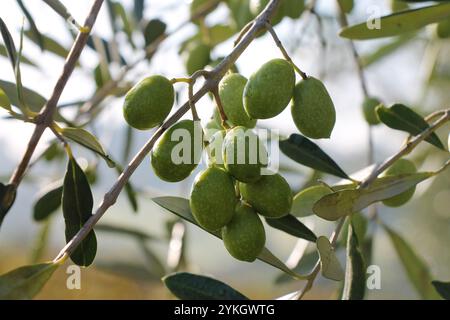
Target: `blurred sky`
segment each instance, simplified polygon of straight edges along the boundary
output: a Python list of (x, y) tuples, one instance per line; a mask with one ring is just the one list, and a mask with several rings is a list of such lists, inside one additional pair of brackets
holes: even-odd
[[(319, 54), (321, 46), (315, 35), (317, 24), (312, 21), (299, 47), (296, 43), (304, 24), (285, 19), (276, 29), (297, 64), (309, 74), (323, 79), (335, 103), (337, 111), (337, 122), (331, 140), (318, 142), (349, 173), (367, 166), (367, 128), (360, 111), (362, 96), (354, 64), (346, 42), (336, 36), (337, 25), (331, 21), (324, 24), (328, 45), (324, 55)], [(415, 42), (366, 71), (370, 92), (388, 104), (399, 101), (408, 104), (417, 101), (421, 94), (421, 86), (426, 70), (423, 65), (423, 43)], [(255, 285), (281, 293), (289, 292), (286, 288), (273, 289), (271, 279), (279, 272), (259, 262), (252, 265), (237, 262), (227, 255), (220, 242), (190, 226), (189, 257), (195, 262), (197, 270), (219, 276), (239, 287), (243, 278), (231, 276), (237, 272), (246, 278), (249, 285)], [(32, 202), (39, 190), (51, 181), (62, 177), (64, 165), (58, 166), (42, 164), (32, 169), (33, 183), (24, 183), (19, 191), (18, 200), (7, 217), (0, 233), (0, 260), (16, 249), (29, 250), (29, 243), (33, 241), (38, 227), (31, 220)], [(40, 71), (23, 65), (22, 72), (23, 84), (48, 98), (64, 64), (64, 60), (49, 53), (43, 53), (29, 41), (25, 41), (25, 53), (40, 65)], [(22, 155), (33, 129), (33, 125), (0, 119), (0, 178), (6, 181)], [(134, 81), (146, 75), (161, 73), (171, 78), (186, 75), (178, 51), (178, 43), (194, 32), (194, 28), (190, 26), (165, 42), (150, 64), (142, 64), (130, 79)], [(148, 200), (141, 199), (141, 213), (133, 216), (125, 198), (120, 197), (118, 204), (109, 210), (103, 221), (137, 227), (156, 234), (162, 234), (163, 223), (168, 218)], [(122, 99), (108, 99), (105, 103), (110, 104), (95, 127), (95, 132), (105, 147), (115, 158), (119, 158), (125, 125), (122, 116)], [(187, 196), (193, 178), (178, 184), (167, 184), (156, 179), (149, 166), (149, 161), (145, 161), (132, 179), (138, 188), (148, 190), (152, 196), (169, 195)], [(39, 1), (23, 1), (32, 13), (41, 32), (61, 41), (67, 48), (71, 43), (64, 21)], [(269, 37), (264, 36), (253, 43), (238, 61), (239, 70), (247, 77), (266, 61), (281, 56)], [(167, 22), (170, 30), (188, 18), (188, 2), (176, 0), (151, 0), (144, 15), (148, 19), (157, 17)], [(105, 235), (99, 246), (98, 261), (108, 261), (118, 256), (122, 259), (138, 259), (139, 253), (132, 242)], [(77, 69), (68, 83), (60, 101), (65, 102), (87, 99), (92, 95), (94, 86), (90, 73)], [(380, 126), (374, 130), (376, 157), (378, 162), (398, 150), (405, 135)], [(3, 0), (0, 13), (18, 43), (22, 15), (14, 0)], [(283, 258), (287, 256), (295, 242), (291, 237), (271, 230), (267, 246)], [(260, 121), (262, 125), (279, 128), (285, 135), (297, 131), (287, 109), (275, 119)], [(368, 5), (376, 5), (382, 15), (388, 12), (387, 1), (357, 1), (356, 9), (350, 20), (356, 22), (367, 16)], [(97, 205), (116, 177), (101, 163), (101, 182), (93, 188)], [(92, 1), (63, 1), (77, 20), (82, 23)], [(399, 292), (405, 297), (417, 297), (407, 284), (403, 289), (386, 280), (384, 292), (373, 296), (395, 297)], [(107, 39), (111, 34), (107, 13), (104, 6), (93, 31)], [(63, 245), (62, 219), (58, 218), (52, 229), (52, 243), (55, 249)], [(13, 81), (13, 74), (7, 59), (0, 58), (0, 79)], [(92, 69), (99, 63), (96, 54), (86, 49), (81, 58), (82, 64)], [(395, 272), (385, 276), (407, 283), (397, 262), (389, 261), (385, 264)], [(203, 120), (210, 116), (213, 103), (206, 97), (197, 106)], [(319, 12), (325, 17), (332, 15), (335, 9), (335, 1), (321, 1)], [(149, 137), (151, 132), (139, 132), (132, 148), (135, 153)], [(298, 188), (307, 171), (286, 160), (289, 164), (302, 172), (302, 177), (288, 176), (291, 185)], [(330, 225), (306, 219), (306, 223), (313, 224), (320, 235), (329, 232)], [(227, 41), (215, 50), (215, 56), (226, 55), (232, 49), (232, 41)], [(386, 249), (381, 255), (392, 257), (393, 253), (382, 236), (376, 247)], [(357, 43), (360, 52), (367, 52), (381, 42)], [(226, 11), (222, 9), (211, 16), (210, 21), (224, 20)], [(40, 143), (36, 154), (45, 147), (51, 135), (46, 134)], [(91, 155), (77, 148), (77, 154), (90, 159)], [(440, 275), (450, 277), (449, 271), (435, 269)], [(124, 53), (127, 60), (132, 61), (138, 57)], [(157, 249), (163, 255), (165, 246), (161, 245)], [(423, 242), (420, 251), (425, 252), (427, 245)], [(439, 163), (426, 163), (435, 169)], [(128, 7), (132, 1), (120, 1)], [(445, 259), (450, 260), (447, 252)]]

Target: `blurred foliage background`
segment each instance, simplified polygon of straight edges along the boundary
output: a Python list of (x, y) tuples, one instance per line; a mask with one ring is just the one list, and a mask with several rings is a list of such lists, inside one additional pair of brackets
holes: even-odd
[[(248, 1), (210, 1), (206, 18), (191, 19), (192, 6), (188, 1), (166, 0), (108, 0), (104, 5), (88, 45), (61, 99), (59, 109), (64, 117), (88, 129), (97, 136), (113, 159), (124, 166), (153, 133), (130, 130), (123, 120), (121, 108), (125, 91), (145, 75), (162, 74), (170, 78), (184, 76), (193, 70), (208, 65), (213, 66), (231, 51), (238, 32), (252, 15), (243, 9)], [(236, 261), (226, 253), (221, 242), (195, 227), (186, 224), (154, 204), (150, 199), (155, 196), (170, 195), (187, 197), (194, 176), (179, 184), (169, 184), (156, 179), (147, 160), (131, 179), (139, 203), (136, 212), (125, 194), (121, 195), (117, 204), (109, 210), (96, 229), (99, 240), (98, 254), (94, 266), (82, 270), (82, 290), (67, 290), (65, 268), (60, 268), (38, 296), (43, 299), (151, 299), (171, 298), (159, 278), (176, 269), (211, 275), (231, 285), (252, 298), (270, 299), (301, 288), (304, 284), (281, 276), (277, 270), (258, 261), (251, 264)], [(367, 167), (368, 130), (361, 111), (363, 97), (349, 41), (338, 37), (340, 27), (337, 1), (318, 0), (312, 13), (306, 9), (300, 17), (285, 17), (274, 27), (292, 58), (303, 70), (325, 82), (337, 108), (337, 123), (331, 139), (318, 142), (348, 173)], [(387, 104), (404, 103), (423, 115), (448, 107), (450, 78), (449, 40), (437, 37), (436, 25), (432, 24), (415, 33), (385, 39), (357, 42), (356, 47), (362, 58), (370, 92)], [(33, 204), (42, 191), (63, 177), (66, 160), (63, 151), (50, 134), (46, 134), (36, 153), (36, 159), (19, 191), (16, 203), (2, 225), (0, 236), (0, 273), (30, 262), (52, 259), (64, 243), (64, 226), (60, 208), (45, 222), (33, 222)], [(379, 207), (380, 219), (403, 236), (426, 262), (435, 279), (450, 280), (450, 252), (447, 246), (450, 240), (450, 174), (448, 170), (436, 178), (419, 185), (412, 201), (400, 208)], [(23, 85), (45, 97), (49, 96), (75, 35), (74, 28), (41, 3), (23, 0), (22, 4), (33, 17), (33, 23), (26, 17), (22, 69)], [(367, 299), (414, 299), (420, 297), (411, 284), (385, 232), (371, 224), (368, 231), (374, 235), (373, 264), (380, 266), (382, 273), (381, 290), (368, 290)], [(11, 119), (2, 111), (0, 122), (0, 181), (7, 181), (25, 148), (34, 126)], [(76, 156), (90, 174), (96, 205), (117, 177), (117, 173), (86, 149), (74, 147)], [(235, 66), (247, 77), (265, 61), (281, 55), (267, 34), (256, 39)], [(372, 128), (376, 161), (381, 161), (399, 149), (406, 134), (382, 126)], [(348, 17), (350, 24), (366, 21), (371, 14), (384, 15), (407, 5), (396, 1), (364, 1), (357, 2)], [(421, 170), (437, 169), (449, 156), (424, 143), (410, 157)], [(299, 190), (315, 173), (281, 155), (281, 169), (294, 190)], [(267, 228), (267, 246), (283, 260), (287, 259), (298, 240), (274, 229)], [(18, 43), (24, 11), (15, 0), (4, 0), (0, 14)], [(279, 129), (284, 136), (296, 131), (287, 110), (275, 119), (259, 121), (260, 126)], [(321, 278), (307, 298), (337, 298), (338, 284)], [(329, 235), (334, 225), (315, 216), (301, 219), (319, 235)], [(62, 1), (78, 22), (83, 21), (91, 1)], [(0, 81), (15, 81), (4, 48), (0, 46)], [(211, 116), (215, 104), (206, 96), (198, 104), (199, 113), (205, 124)], [(178, 85), (177, 107), (187, 100), (187, 88)], [(311, 255), (306, 255), (301, 270), (305, 272), (312, 267)], [(444, 128), (438, 133), (446, 142), (448, 133)], [(344, 261), (344, 250), (338, 250), (339, 256)], [(327, 182), (335, 182), (332, 177), (324, 176)]]

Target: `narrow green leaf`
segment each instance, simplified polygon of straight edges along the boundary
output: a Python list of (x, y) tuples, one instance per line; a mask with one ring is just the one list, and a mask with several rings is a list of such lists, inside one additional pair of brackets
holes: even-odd
[(379, 178), (372, 183), (368, 188), (362, 189), (342, 190), (325, 196), (316, 203), (313, 208), (314, 213), (325, 220), (334, 221), (340, 218), (362, 210), (373, 203), (384, 200), (397, 195), (435, 175), (431, 172), (423, 172), (419, 173), (398, 175)]
[(27, 19), (30, 25), (31, 31), (36, 39), (39, 46), (40, 46), (41, 50), (44, 50), (44, 41), (42, 36), (36, 25), (32, 16), (24, 4), (22, 0), (17, 0), (17, 2), (23, 13)]
[[(22, 92), (24, 100), (26, 104), (31, 110), (35, 112), (39, 112), (46, 102), (46, 99), (39, 94), (34, 91), (24, 87), (22, 87)], [(12, 105), (19, 107), (21, 104), (17, 92), (17, 86), (13, 83), (8, 81), (0, 80), (0, 87), (8, 97)]]
[(344, 272), (336, 256), (333, 248), (327, 237), (319, 236), (316, 243), (320, 258), (322, 276), (331, 280), (340, 281), (344, 279)]
[(0, 107), (1, 107), (9, 111), (11, 111), (11, 104), (8, 97), (4, 91), (0, 88)]
[(35, 221), (41, 221), (45, 220), (53, 213), (59, 209), (61, 205), (61, 201), (63, 190), (63, 186), (59, 184), (45, 190), (39, 195), (37, 200), (34, 205), (33, 217)]
[(314, 204), (326, 195), (333, 193), (333, 190), (326, 186), (322, 184), (318, 185), (314, 185), (301, 191), (296, 195), (294, 196), (293, 203), (291, 211), (294, 216), (299, 217), (305, 217), (314, 214), (313, 209)]
[[(390, 128), (398, 130), (405, 131), (414, 136), (420, 134), (425, 130), (429, 128), (429, 124), (418, 114), (411, 109), (401, 104), (396, 104), (388, 108), (381, 106), (377, 107), (376, 111), (378, 116), (380, 120)], [(441, 149), (445, 150), (445, 148), (437, 135), (433, 132), (432, 134), (428, 136), (425, 140), (435, 146)]]
[(125, 227), (106, 224), (99, 224), (95, 226), (95, 230), (108, 233), (112, 233), (120, 235), (133, 237), (139, 239), (140, 239), (147, 241), (151, 241), (156, 240), (158, 239), (154, 236), (149, 234), (143, 231), (133, 229)]
[(96, 153), (100, 156), (105, 160), (109, 167), (115, 167), (115, 163), (105, 152), (102, 146), (99, 142), (97, 138), (89, 132), (81, 128), (73, 128), (69, 127), (67, 128), (63, 128), (61, 132), (62, 135), (67, 138)]
[[(21, 61), (19, 62), (26, 64), (30, 66), (37, 67), (37, 65), (32, 61), (29, 58), (25, 57), (22, 53), (22, 55), (19, 60)], [(6, 47), (2, 44), (0, 44), (0, 56), (8, 57), (8, 53)]]
[(18, 268), (0, 276), (0, 299), (5, 300), (17, 300), (32, 299), (37, 294), (38, 294), (43, 287), (60, 264), (51, 262), (26, 266)]
[(50, 7), (59, 15), (65, 20), (68, 22), (72, 23), (73, 25), (79, 29), (83, 28), (79, 25), (76, 21), (64, 5), (63, 3), (62, 3), (58, 0), (42, 0)]
[(288, 215), (278, 219), (265, 219), (268, 224), (269, 225), (274, 228), (282, 231), (293, 236), (313, 242), (317, 241), (317, 236), (307, 227), (295, 217), (292, 215)]
[(345, 279), (342, 300), (362, 300), (364, 299), (366, 284), (366, 269), (363, 255), (359, 246), (359, 240), (352, 222), (350, 222), (348, 229), (346, 255), (346, 264)]
[(13, 38), (12, 37), (6, 25), (3, 20), (3, 19), (0, 18), (0, 32), (2, 36), (4, 44), (7, 50), (8, 56), (10, 60), (13, 70), (15, 70), (17, 58), (17, 54), (16, 49)]
[(16, 189), (14, 186), (10, 185), (5, 185), (1, 183), (0, 184), (0, 228), (6, 215), (13, 204), (15, 200), (16, 194)]
[[(199, 226), (192, 215), (190, 211), (189, 200), (183, 198), (175, 197), (158, 197), (151, 200), (163, 208), (173, 213), (183, 219), (195, 225), (213, 235), (221, 239), (221, 235), (220, 232), (210, 232), (206, 230)], [(258, 259), (278, 269), (283, 271), (288, 274), (294, 278), (300, 279), (304, 279), (305, 277), (296, 273), (291, 270), (282, 262), (275, 256), (265, 247), (258, 257)]]
[(113, 9), (117, 17), (120, 17), (122, 24), (122, 29), (126, 35), (128, 40), (128, 41), (133, 48), (135, 47), (133, 39), (133, 26), (129, 18), (126, 11), (120, 2), (113, 2)]
[[(43, 45), (44, 50), (52, 53), (62, 58), (66, 58), (69, 52), (68, 50), (55, 40), (47, 35), (41, 34)], [(24, 33), (27, 38), (33, 42), (38, 45), (40, 45), (40, 41), (32, 31), (28, 30)]]
[[(88, 181), (83, 171), (79, 166), (75, 159), (70, 157), (66, 174), (64, 179), (62, 201), (62, 205), (66, 228), (65, 229), (66, 242), (69, 242), (78, 232), (92, 215), (93, 203), (93, 198)], [(96, 255), (97, 243), (94, 231), (90, 231), (86, 238), (80, 244), (71, 255), (72, 261), (78, 265), (83, 266), (89, 266), (93, 261)]]
[(440, 295), (440, 296), (446, 300), (450, 300), (450, 282), (444, 282), (438, 281), (434, 280), (436, 281), (432, 281), (432, 284), (436, 290)]
[(362, 40), (380, 38), (393, 36), (417, 30), (429, 24), (438, 22), (450, 16), (450, 4), (442, 4), (438, 5), (413, 9), (399, 12), (386, 16), (381, 17), (379, 27), (373, 26), (369, 23), (365, 22), (345, 28), (341, 31), (340, 36), (346, 38), (358, 40)]
[(333, 159), (320, 149), (320, 147), (302, 135), (297, 134), (293, 134), (286, 140), (280, 140), (279, 145), (281, 151), (291, 159), (299, 163), (308, 167), (346, 179), (350, 177), (335, 163)]
[(182, 300), (249, 300), (248, 298), (236, 290), (224, 283), (215, 279), (209, 277), (183, 272), (168, 275), (162, 279), (167, 288), (178, 298)]
[(133, 10), (136, 21), (139, 22), (142, 20), (145, 8), (145, 0), (134, 0), (134, 5)]
[(401, 236), (391, 229), (384, 225), (384, 227), (389, 236), (392, 243), (400, 259), (411, 282), (416, 289), (418, 294), (424, 299), (438, 299), (439, 297), (432, 284), (432, 278), (426, 263), (414, 251), (411, 247)]

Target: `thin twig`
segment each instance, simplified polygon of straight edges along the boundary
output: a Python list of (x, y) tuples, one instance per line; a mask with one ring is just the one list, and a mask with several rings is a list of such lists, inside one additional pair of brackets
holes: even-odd
[(270, 23), (266, 23), (266, 29), (268, 30), (277, 46), (279, 48), (283, 55), (286, 60), (293, 66), (296, 71), (304, 80), (308, 78), (305, 72), (304, 72), (294, 63), (289, 55), (285, 49), (282, 43), (278, 37), (275, 31)]
[[(46, 128), (52, 123), (57, 104), (66, 85), (86, 44), (91, 30), (95, 22), (103, 2), (103, 0), (95, 0), (84, 24), (84, 28), (82, 32), (79, 32), (77, 37), (66, 60), (63, 70), (54, 88), (51, 96), (36, 119), (36, 124), (35, 129), (30, 139), (23, 158), (14, 172), (10, 180), (10, 184), (14, 185), (16, 189), (22, 180), (27, 169), (31, 158)], [(89, 30), (88, 32), (84, 32), (84, 31)]]
[(361, 183), (360, 187), (365, 188), (369, 186), (377, 177), (395, 162), (402, 157), (410, 153), (418, 144), (424, 140), (429, 136), (436, 130), (450, 120), (450, 109), (446, 109), (442, 117), (436, 121), (429, 127), (421, 133), (410, 140), (396, 153), (387, 159), (381, 164), (377, 166), (365, 180)]
[[(135, 156), (124, 170), (110, 190), (105, 194), (102, 202), (95, 212), (79, 231), (66, 245), (60, 252), (55, 259), (56, 260), (67, 254), (71, 254), (89, 233), (107, 210), (115, 203), (121, 191), (131, 176), (152, 149), (158, 139), (169, 127), (175, 123), (190, 109), (189, 102), (187, 102), (182, 106), (158, 128), (153, 135)], [(202, 87), (196, 92), (192, 98), (192, 102), (196, 102), (203, 96), (217, 87), (220, 81), (241, 55), (258, 35), (259, 31), (263, 30), (273, 13), (280, 0), (271, 0), (262, 13), (256, 18), (255, 23), (238, 45), (232, 51), (227, 57), (223, 59), (215, 69), (210, 72)]]

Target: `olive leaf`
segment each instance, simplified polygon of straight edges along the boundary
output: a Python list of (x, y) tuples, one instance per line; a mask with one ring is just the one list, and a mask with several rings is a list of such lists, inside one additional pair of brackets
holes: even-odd
[(314, 169), (340, 177), (346, 179), (350, 177), (339, 167), (333, 159), (320, 149), (320, 147), (305, 137), (299, 134), (293, 134), (286, 140), (280, 140), (279, 145), (281, 151), (291, 159), (301, 164)]
[[(408, 107), (401, 104), (395, 104), (389, 108), (382, 106), (377, 107), (376, 111), (379, 119), (390, 128), (398, 130), (405, 131), (414, 136), (419, 134), (429, 128), (429, 124), (418, 114)], [(437, 135), (433, 132), (424, 140), (439, 148), (445, 150), (445, 148)]]
[(16, 194), (16, 188), (12, 185), (5, 185), (1, 183), (0, 184), (0, 228), (6, 215), (13, 204), (15, 200)]
[(33, 244), (30, 256), (30, 261), (33, 263), (37, 263), (42, 260), (43, 255), (44, 255), (49, 243), (50, 228), (52, 219), (48, 219), (44, 221), (44, 222), (40, 227), (38, 232), (33, 242)]
[(450, 282), (444, 282), (438, 281), (434, 280), (436, 281), (432, 281), (432, 284), (436, 290), (440, 295), (440, 296), (446, 300), (450, 300)]
[(327, 194), (334, 193), (332, 189), (326, 186), (321, 184), (322, 185), (316, 185), (312, 186), (300, 191), (299, 193), (294, 196), (293, 201), (291, 212), (294, 216), (299, 217), (305, 217), (314, 214), (313, 209), (314, 204)]
[[(26, 64), (30, 66), (36, 67), (36, 64), (27, 57), (22, 54), (22, 55), (19, 59), (20, 62)], [(6, 47), (2, 44), (0, 44), (0, 56), (8, 57), (8, 51)]]
[(422, 173), (406, 174), (393, 176), (389, 176), (376, 179), (368, 188), (360, 189), (346, 189), (332, 193), (323, 197), (314, 205), (313, 210), (316, 215), (326, 220), (334, 221), (340, 218), (362, 210), (373, 203), (387, 199), (397, 195), (405, 191), (423, 181), (435, 175), (433, 172), (420, 172)]
[(25, 36), (34, 43), (40, 46), (41, 46), (41, 40), (42, 42), (42, 46), (45, 51), (52, 53), (62, 58), (66, 58), (69, 53), (69, 50), (64, 47), (58, 42), (52, 38), (47, 35), (45, 35), (41, 34), (41, 39), (38, 38), (35, 33), (29, 30), (28, 30), (24, 32)]
[(144, 11), (145, 9), (145, 0), (134, 0), (134, 5), (133, 10), (136, 21), (139, 22), (142, 20)]
[(25, 266), (18, 268), (0, 276), (0, 300), (17, 300), (32, 299), (37, 294), (38, 294), (43, 287), (52, 275), (59, 265), (58, 263), (50, 262), (40, 264)]
[(7, 50), (7, 53), (11, 64), (14, 71), (16, 67), (17, 56), (17, 53), (13, 38), (12, 37), (6, 25), (3, 20), (3, 19), (0, 18), (0, 32), (2, 36), (4, 44)]
[(143, 231), (133, 229), (125, 227), (106, 224), (99, 224), (95, 226), (95, 230), (103, 232), (116, 234), (120, 235), (133, 237), (138, 239), (148, 241), (152, 240), (156, 240), (158, 239), (154, 236), (149, 234)]
[[(191, 213), (189, 204), (189, 200), (183, 198), (175, 197), (158, 197), (151, 200), (163, 208), (173, 213), (183, 219), (195, 225), (213, 235), (221, 239), (221, 233), (216, 231), (211, 232), (204, 229), (199, 225), (197, 223)], [(265, 247), (258, 257), (258, 259), (288, 274), (294, 278), (299, 279), (304, 279), (305, 276), (296, 273), (291, 270), (271, 252)]]
[(183, 272), (166, 275), (162, 280), (167, 288), (178, 298), (184, 300), (250, 300), (247, 297), (223, 282), (217, 280), (209, 277)]
[(345, 279), (342, 300), (362, 300), (364, 297), (366, 285), (366, 271), (365, 262), (359, 244), (359, 240), (352, 221), (349, 224), (348, 229), (346, 255), (346, 264)]
[(4, 91), (0, 88), (0, 107), (1, 107), (7, 110), (7, 111), (11, 111), (11, 104), (8, 97)]
[(38, 196), (38, 200), (34, 203), (33, 217), (35, 221), (42, 221), (46, 219), (53, 213), (61, 206), (61, 201), (63, 190), (63, 186), (58, 183), (57, 185), (52, 187), (45, 190)]
[(28, 10), (24, 4), (22, 0), (17, 0), (17, 2), (23, 13), (27, 19), (30, 25), (30, 31), (35, 36), (33, 37), (37, 39), (37, 43), (38, 43), (41, 50), (44, 50), (44, 45), (42, 35), (38, 29), (31, 14)]
[(318, 237), (316, 244), (318, 252), (319, 252), (320, 260), (322, 275), (326, 278), (331, 280), (340, 281), (344, 279), (344, 272), (341, 265), (338, 260), (336, 256), (333, 248), (327, 237), (323, 236)]
[(379, 21), (379, 28), (371, 27), (370, 22), (365, 22), (344, 28), (340, 33), (341, 37), (358, 40), (362, 40), (380, 38), (394, 36), (417, 30), (429, 24), (441, 21), (450, 16), (450, 4), (440, 4), (437, 5), (413, 9), (404, 11), (381, 17)]
[(122, 27), (123, 30), (127, 37), (128, 41), (133, 48), (135, 48), (135, 45), (133, 39), (133, 26), (130, 19), (129, 19), (126, 11), (122, 4), (119, 2), (113, 2), (112, 5), (116, 18), (119, 17), (121, 21)]
[[(64, 179), (62, 201), (62, 205), (65, 224), (65, 230), (66, 242), (69, 242), (78, 232), (92, 215), (93, 203), (93, 199), (90, 187), (86, 175), (73, 157), (70, 157), (66, 174)], [(96, 237), (94, 231), (91, 231), (70, 256), (73, 262), (81, 266), (89, 266), (93, 261), (96, 255), (97, 245)]]
[(293, 236), (313, 242), (317, 241), (317, 237), (312, 231), (296, 218), (292, 215), (288, 215), (278, 219), (271, 219), (265, 218), (267, 224), (274, 228), (285, 232)]
[[(35, 112), (39, 112), (46, 102), (46, 99), (36, 92), (25, 87), (22, 87), (23, 98), (26, 104), (31, 110)], [(8, 81), (0, 80), (0, 87), (9, 98), (11, 104), (15, 106), (20, 107), (21, 103), (17, 91), (17, 86), (13, 83)]]
[(109, 167), (115, 167), (114, 161), (107, 155), (102, 146), (96, 137), (89, 132), (81, 128), (74, 128), (69, 127), (61, 129), (61, 134), (65, 137), (81, 145), (94, 152), (100, 156), (105, 160)]
[(166, 30), (167, 26), (164, 22), (158, 19), (153, 19), (148, 22), (145, 27), (143, 31), (144, 38), (145, 40), (145, 45), (148, 46), (151, 44), (164, 34)]
[(424, 299), (437, 299), (439, 296), (432, 284), (432, 278), (428, 267), (421, 257), (418, 256), (407, 242), (397, 233), (385, 225), (383, 225), (400, 259), (411, 282), (416, 289), (418, 294)]

